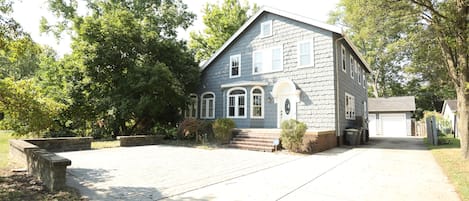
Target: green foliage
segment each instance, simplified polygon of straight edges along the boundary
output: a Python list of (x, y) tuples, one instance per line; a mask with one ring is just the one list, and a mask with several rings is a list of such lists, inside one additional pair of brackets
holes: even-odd
[(424, 119), (431, 117), (435, 117), (436, 122), (437, 124), (437, 128), (439, 132), (439, 134), (450, 134), (451, 128), (451, 122), (447, 119), (440, 113), (435, 111), (424, 111)]
[(37, 135), (39, 135), (49, 130), (56, 128), (55, 118), (65, 106), (45, 96), (37, 86), (32, 79), (15, 81), (10, 78), (0, 80), (0, 111), (5, 112), (5, 119), (0, 122), (0, 128), (14, 130), (18, 134), (27, 134), (31, 133)]
[(289, 120), (283, 121), (281, 124), (281, 140), (282, 146), (290, 151), (297, 152), (299, 152), (303, 143), (303, 137), (307, 129), (307, 127), (305, 123), (292, 119)]
[(404, 19), (398, 18), (394, 15), (390, 14), (390, 10), (395, 11), (396, 15), (400, 15), (400, 9), (395, 9), (410, 6), (405, 1), (396, 1), (395, 5), (391, 6), (387, 1), (379, 1), (363, 0), (359, 1), (353, 0), (341, 0), (336, 11), (332, 13), (329, 21), (347, 27), (346, 33), (362, 53), (372, 69), (373, 73), (369, 78), (373, 96), (397, 96), (406, 94), (404, 87), (406, 80), (402, 72), (406, 63), (405, 61), (409, 59), (409, 47), (407, 43), (410, 37), (407, 30), (414, 29), (419, 19), (410, 17)]
[(214, 121), (212, 126), (215, 138), (218, 142), (223, 143), (228, 143), (229, 141), (232, 137), (232, 131), (236, 126), (235, 122), (231, 119), (227, 118), (219, 118), (221, 119), (217, 119)]
[(212, 132), (212, 123), (209, 121), (200, 120), (192, 118), (186, 118), (180, 123), (178, 133), (179, 139), (194, 139), (197, 141), (195, 142), (200, 142), (205, 141), (205, 139), (209, 137), (209, 136)]
[(257, 6), (255, 4), (251, 7), (246, 1), (242, 3), (238, 0), (223, 0), (221, 6), (218, 2), (214, 4), (207, 3), (202, 12), (204, 13), (203, 20), (206, 27), (202, 33), (192, 32), (190, 34), (190, 41), (189, 46), (196, 51), (196, 60), (200, 61), (207, 59), (229, 39), (244, 23), (249, 18), (249, 14), (258, 10)]
[(70, 62), (79, 69), (71, 73), (75, 78), (71, 86), (70, 94), (72, 104), (65, 114), (70, 118), (74, 113), (83, 115), (86, 121), (73, 120), (74, 125), (78, 125), (82, 128), (90, 128), (85, 121), (92, 122), (102, 118), (107, 122), (106, 126), (112, 135), (126, 135), (151, 132), (152, 128), (158, 123), (164, 124), (177, 122), (180, 117), (178, 108), (184, 108), (187, 102), (189, 93), (198, 87), (199, 69), (193, 58), (192, 52), (187, 49), (185, 42), (176, 39), (176, 28), (186, 28), (192, 23), (194, 15), (186, 10), (187, 6), (180, 1), (111, 1), (97, 0), (87, 1), (88, 14), (83, 16), (76, 13), (77, 5), (75, 1), (69, 4), (59, 0), (49, 0), (50, 10), (62, 17), (63, 21), (50, 25), (43, 20), (43, 29), (50, 32), (72, 31), (75, 35), (72, 46), (73, 53), (70, 57)]
[(178, 139), (178, 129), (175, 125), (169, 124), (156, 124), (153, 128), (152, 130), (152, 134), (163, 135), (164, 135), (166, 139)]

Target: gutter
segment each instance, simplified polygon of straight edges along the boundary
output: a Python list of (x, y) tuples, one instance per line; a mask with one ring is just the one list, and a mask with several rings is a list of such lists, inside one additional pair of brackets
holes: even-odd
[[(340, 145), (340, 139), (341, 135), (340, 124), (341, 126), (340, 119), (340, 101), (339, 96), (340, 98), (339, 79), (339, 60), (338, 53), (340, 52), (336, 52), (336, 62), (335, 68), (336, 76), (336, 119), (337, 123), (336, 124), (336, 128), (338, 140), (337, 142), (339, 147)], [(337, 38), (334, 42), (336, 46), (335, 49), (335, 51), (337, 51), (339, 48), (341, 52), (341, 47), (340, 49), (338, 43), (340, 40), (344, 40), (346, 39), (342, 36), (343, 37)]]

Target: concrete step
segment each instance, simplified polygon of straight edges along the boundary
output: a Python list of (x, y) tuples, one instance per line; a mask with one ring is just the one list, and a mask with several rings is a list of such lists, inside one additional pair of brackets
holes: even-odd
[(230, 145), (231, 144), (242, 145), (251, 145), (256, 146), (269, 147), (273, 147), (273, 143), (271, 142), (265, 142), (249, 141), (231, 141)]
[(229, 144), (228, 147), (240, 149), (243, 149), (256, 151), (273, 152), (274, 150), (273, 146), (269, 147), (261, 146), (252, 145), (236, 144)]
[(238, 134), (234, 136), (237, 138), (244, 138), (261, 139), (276, 139), (280, 138), (280, 136), (272, 135), (255, 134)]
[(257, 138), (241, 137), (235, 137), (231, 140), (234, 141), (247, 141), (252, 142), (267, 143), (271, 143), (269, 144), (273, 143), (274, 140), (278, 138), (273, 139), (275, 138), (270, 139), (272, 138)]

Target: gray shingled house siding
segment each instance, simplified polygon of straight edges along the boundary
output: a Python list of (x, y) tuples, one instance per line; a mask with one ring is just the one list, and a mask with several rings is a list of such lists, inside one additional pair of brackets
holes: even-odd
[[(363, 78), (359, 84), (358, 79), (356, 73), (353, 79), (351, 78), (350, 71), (350, 57), (353, 56), (360, 64), (363, 69), (364, 65), (359, 61), (358, 56), (354, 54), (352, 50), (344, 41), (338, 34), (334, 34), (335, 48), (336, 54), (337, 70), (336, 68), (339, 81), (338, 99), (339, 103), (339, 123), (338, 127), (336, 131), (338, 135), (342, 135), (344, 129), (350, 127), (354, 127), (354, 120), (347, 120), (345, 117), (345, 93), (355, 96), (355, 109), (356, 117), (360, 116), (364, 117), (364, 107), (363, 103), (367, 100), (367, 86), (364, 85)], [(342, 69), (341, 50), (341, 46), (345, 47), (346, 53), (346, 69), (345, 73)], [(362, 72), (366, 72), (364, 68)]]
[[(216, 96), (216, 118), (226, 117), (226, 95), (227, 89), (221, 89), (220, 85), (244, 81), (262, 81), (268, 84), (264, 88), (265, 108), (264, 120), (250, 120), (250, 91), (253, 86), (246, 86), (247, 96), (246, 119), (234, 119), (238, 127), (254, 127), (277, 128), (277, 104), (268, 100), (274, 84), (281, 78), (291, 79), (301, 91), (300, 101), (297, 105), (297, 119), (307, 124), (309, 129), (322, 130), (335, 130), (335, 95), (333, 41), (331, 32), (282, 17), (268, 13), (264, 13), (221, 54), (202, 73), (202, 85), (199, 91), (199, 101), (202, 93), (209, 91), (214, 92)], [(252, 52), (258, 49), (262, 49), (279, 45), (283, 45), (283, 71), (279, 72), (256, 75), (252, 75)], [(314, 51), (315, 67), (297, 68), (297, 42), (308, 39), (314, 39)], [(241, 54), (241, 76), (237, 78), (229, 78), (229, 61), (230, 55)], [(273, 19), (273, 36), (265, 38), (259, 38), (260, 28), (260, 22)]]

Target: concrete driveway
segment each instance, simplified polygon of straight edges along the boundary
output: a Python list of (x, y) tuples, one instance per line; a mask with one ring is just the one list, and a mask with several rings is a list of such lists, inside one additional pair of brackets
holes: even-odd
[(356, 148), (337, 148), (314, 155), (302, 155), (283, 153), (268, 153), (229, 149), (208, 150), (191, 148), (164, 146), (165, 145), (59, 153), (72, 160), (72, 166), (68, 168), (67, 183), (76, 188), (91, 200), (346, 200), (423, 200), (428, 201), (435, 200), (455, 201), (460, 200), (428, 150), (426, 150), (421, 138), (374, 138), (370, 144)]

